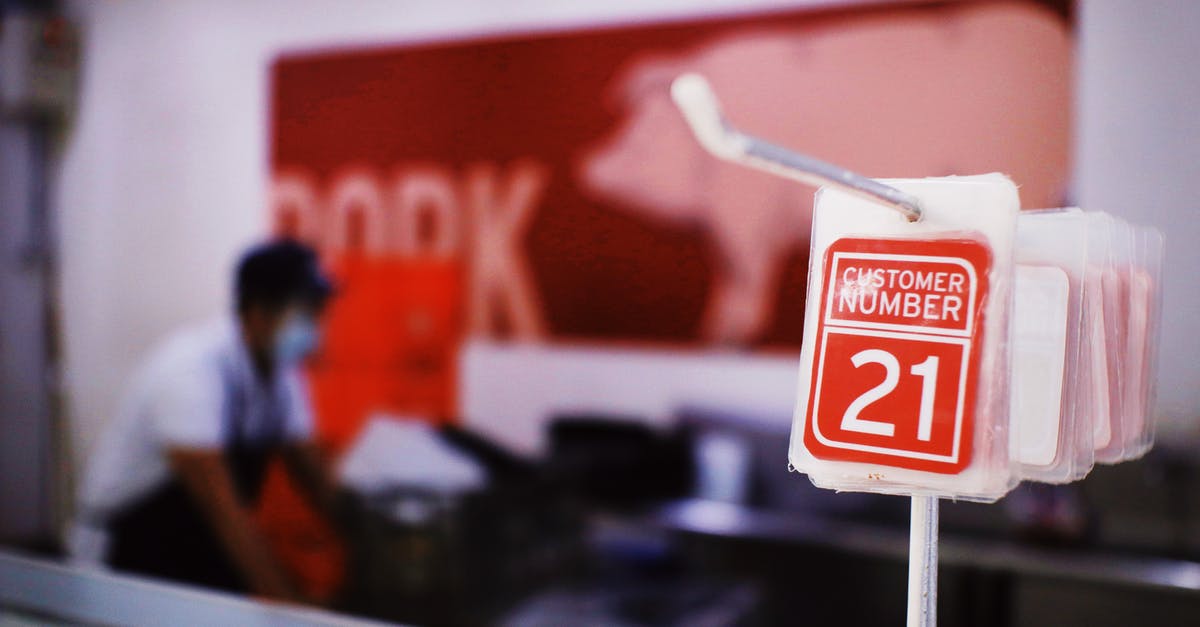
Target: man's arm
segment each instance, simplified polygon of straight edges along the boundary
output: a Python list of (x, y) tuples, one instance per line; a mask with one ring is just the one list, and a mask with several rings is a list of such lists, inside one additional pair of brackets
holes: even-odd
[(222, 453), (218, 450), (202, 448), (171, 448), (167, 454), (173, 471), (216, 531), (218, 537), (253, 592), (262, 596), (291, 601), (303, 601), (302, 597), (290, 581), (279, 563), (269, 551), (252, 516), (237, 499), (232, 479)]

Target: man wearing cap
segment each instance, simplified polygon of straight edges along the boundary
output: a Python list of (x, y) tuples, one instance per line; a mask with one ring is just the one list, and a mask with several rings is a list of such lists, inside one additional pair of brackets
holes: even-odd
[(331, 290), (312, 250), (292, 241), (280, 241), (257, 246), (244, 255), (236, 269), (235, 315), (201, 327), (178, 332), (158, 346), (134, 374), (117, 415), (101, 436), (81, 482), (80, 508), (83, 526), (106, 531), (104, 559), (114, 569), (280, 599), (300, 600), (296, 588), (265, 544), (253, 514), (270, 460), (280, 458), (294, 480), (319, 508), (332, 512), (335, 493), (312, 442), (313, 418), (298, 363), (319, 344), (318, 321)]

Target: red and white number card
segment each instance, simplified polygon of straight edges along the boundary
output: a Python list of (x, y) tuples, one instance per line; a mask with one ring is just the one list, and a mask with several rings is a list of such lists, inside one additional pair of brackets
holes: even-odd
[(814, 217), (808, 300), (798, 399), (789, 458), (819, 486), (841, 490), (933, 495), (987, 501), (1001, 497), (1015, 482), (1009, 468), (1007, 422), (1008, 349), (1006, 339), (1013, 271), (1013, 236), (1018, 203), (1015, 185), (1002, 175), (885, 181), (921, 200), (925, 214), (914, 224), (888, 208), (836, 190), (819, 191)]
[(980, 337), (980, 304), (986, 292), (991, 253), (975, 240), (918, 240), (845, 238), (836, 241), (825, 253), (823, 312), (818, 325), (816, 355), (804, 442), (809, 451), (824, 460), (854, 461), (940, 473), (957, 473), (969, 464), (972, 451)]

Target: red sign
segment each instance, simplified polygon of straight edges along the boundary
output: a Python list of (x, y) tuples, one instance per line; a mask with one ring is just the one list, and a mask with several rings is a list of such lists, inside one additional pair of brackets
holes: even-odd
[[(678, 343), (699, 346), (798, 347), (806, 270), (814, 189), (716, 159), (701, 148), (670, 100), (668, 84), (682, 72), (700, 72), (714, 85), (731, 120), (773, 140), (873, 176), (920, 177), (956, 172), (1005, 172), (1021, 183), (1021, 197), (1030, 207), (1059, 206), (1068, 168), (1073, 41), (1068, 21), (1036, 2), (932, 3), (769, 12), (761, 15), (365, 48), (290, 53), (272, 66), (270, 210), (276, 229), (315, 244), (329, 261), (358, 254), (363, 264), (406, 264), (403, 277), (365, 270), (343, 282), (369, 275), (382, 289), (411, 292), (410, 270), (430, 265), (440, 269), (419, 284), (430, 286), (443, 264), (458, 267), (457, 333), (443, 338), (480, 337), (496, 340)], [(366, 327), (353, 307), (333, 323)]]
[(822, 300), (804, 444), (817, 459), (858, 462), (948, 474), (958, 473), (970, 463), (983, 303), (991, 254), (982, 243), (971, 240), (888, 240), (847, 238), (836, 241), (826, 252)]

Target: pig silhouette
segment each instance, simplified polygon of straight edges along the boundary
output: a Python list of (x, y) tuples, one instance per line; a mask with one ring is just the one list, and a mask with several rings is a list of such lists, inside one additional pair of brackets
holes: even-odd
[(783, 257), (789, 248), (808, 241), (814, 189), (711, 157), (696, 142), (669, 98), (669, 82), (683, 72), (700, 72), (712, 83), (730, 120), (745, 131), (875, 177), (917, 177), (1004, 171), (1018, 183), (1024, 207), (1058, 205), (1067, 178), (1072, 54), (1071, 36), (1058, 16), (1030, 3), (992, 4), (874, 14), (786, 29), (757, 29), (727, 34), (689, 51), (635, 57), (618, 72), (608, 89), (622, 116), (611, 132), (585, 151), (575, 165), (580, 184), (594, 196), (624, 210), (674, 225), (701, 225), (714, 239), (720, 257), (702, 323), (702, 337), (719, 344), (751, 343), (765, 327), (774, 304)]

